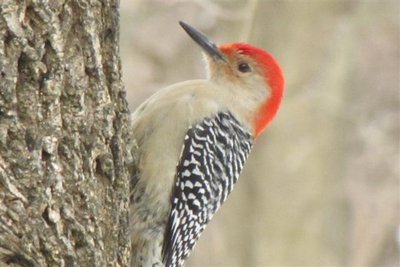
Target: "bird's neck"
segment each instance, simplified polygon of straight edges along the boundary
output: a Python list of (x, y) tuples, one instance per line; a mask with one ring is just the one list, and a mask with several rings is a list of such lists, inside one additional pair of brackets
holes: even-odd
[(282, 90), (278, 88), (272, 88), (271, 92), (271, 96), (262, 104), (261, 105), (258, 110), (257, 115), (255, 118), (255, 137), (257, 138), (265, 129), (268, 126), (275, 116), (277, 112), (281, 102), (283, 94), (283, 90)]

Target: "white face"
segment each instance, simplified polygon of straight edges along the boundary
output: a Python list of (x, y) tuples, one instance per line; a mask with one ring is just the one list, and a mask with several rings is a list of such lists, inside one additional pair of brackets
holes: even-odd
[(264, 77), (264, 73), (260, 66), (251, 58), (245, 55), (236, 53), (225, 57), (228, 62), (217, 61), (210, 59), (206, 54), (205, 58), (207, 62), (208, 78), (218, 83), (229, 84), (233, 88), (237, 88), (237, 96), (242, 98), (242, 100), (247, 99), (252, 105), (257, 106), (262, 103), (264, 103), (271, 93), (271, 91)]

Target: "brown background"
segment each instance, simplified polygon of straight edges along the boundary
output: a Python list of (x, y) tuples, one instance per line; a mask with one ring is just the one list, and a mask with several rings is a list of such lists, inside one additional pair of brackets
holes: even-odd
[(178, 20), (183, 20), (204, 32), (217, 43), (245, 41), (264, 48), (274, 54), (283, 67), (287, 82), (285, 98), (277, 118), (264, 135), (260, 137), (233, 193), (206, 230), (188, 261), (188, 266), (396, 266), (399, 259), (399, 139), (400, 29), (400, 2), (395, 0), (366, 0), (362, 1), (328, 0), (284, 0), (280, 1), (258, 0), (243, 1), (179, 0), (170, 1), (154, 0), (123, 0), (121, 4), (121, 49), (124, 80), (132, 110), (148, 96), (165, 86), (179, 81), (204, 77), (200, 50), (178, 25)]

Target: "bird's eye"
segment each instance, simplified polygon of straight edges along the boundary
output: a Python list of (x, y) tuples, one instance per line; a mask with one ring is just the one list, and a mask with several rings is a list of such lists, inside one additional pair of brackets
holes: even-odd
[(250, 68), (249, 64), (245, 63), (240, 63), (238, 66), (238, 70), (243, 73), (251, 72), (251, 66)]

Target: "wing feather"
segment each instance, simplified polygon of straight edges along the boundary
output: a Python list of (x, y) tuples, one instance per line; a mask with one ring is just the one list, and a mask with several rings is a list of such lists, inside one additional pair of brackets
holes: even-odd
[(241, 171), (253, 144), (252, 134), (236, 120), (230, 112), (221, 112), (210, 118), (206, 118), (201, 122), (188, 129), (177, 168), (176, 183), (174, 187), (171, 199), (171, 209), (166, 230), (163, 247), (163, 260), (166, 267), (183, 266), (183, 261), (189, 254), (207, 224), (231, 191)]

